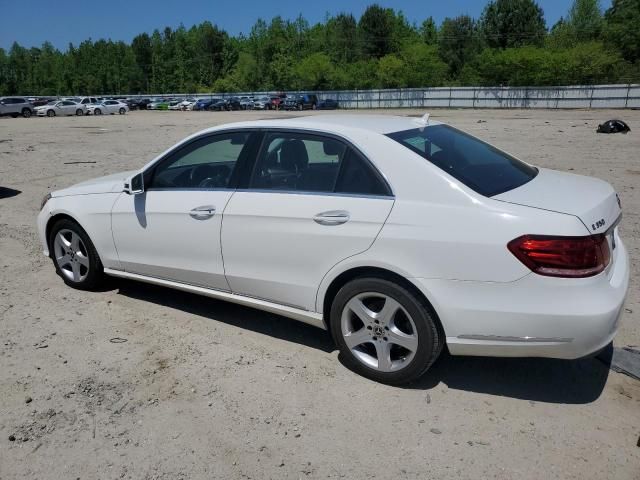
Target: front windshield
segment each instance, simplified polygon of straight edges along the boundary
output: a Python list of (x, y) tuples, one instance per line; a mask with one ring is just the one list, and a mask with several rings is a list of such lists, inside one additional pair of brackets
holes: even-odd
[(536, 168), (514, 158), (502, 151), (468, 134), (447, 125), (432, 125), (432, 126), (391, 133), (386, 135), (424, 158), (478, 193), (489, 197), (503, 193), (516, 188), (532, 180), (539, 173)]

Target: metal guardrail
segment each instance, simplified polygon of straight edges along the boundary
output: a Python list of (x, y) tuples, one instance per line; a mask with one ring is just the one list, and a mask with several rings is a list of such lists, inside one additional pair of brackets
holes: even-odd
[[(530, 87), (445, 87), (401, 89), (308, 91), (282, 91), (289, 96), (303, 93), (314, 94), (321, 100), (327, 98), (337, 99), (342, 108), (364, 109), (387, 108), (525, 108), (565, 109), (580, 108), (640, 108), (640, 84), (621, 84), (613, 85)], [(165, 97), (224, 98), (246, 96), (269, 95), (273, 92), (251, 92), (213, 93), (179, 93), (148, 95), (129, 95), (138, 98)]]

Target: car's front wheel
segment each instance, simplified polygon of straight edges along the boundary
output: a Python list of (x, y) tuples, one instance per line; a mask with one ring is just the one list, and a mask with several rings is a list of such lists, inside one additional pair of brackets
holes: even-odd
[(53, 117), (57, 115), (56, 114), (54, 110), (48, 110), (47, 112), (47, 116), (49, 117)]
[(25, 118), (30, 118), (32, 114), (32, 113), (31, 109), (27, 108), (24, 108), (22, 111), (22, 116)]
[(420, 377), (436, 360), (442, 349), (443, 341), (436, 325), (435, 314), (426, 303), (404, 287), (383, 278), (359, 278), (348, 283), (339, 290), (333, 302), (330, 314), (331, 332), (347, 367), (368, 378), (384, 383), (396, 385), (412, 381)]
[(97, 108), (95, 109), (94, 110), (94, 114), (97, 115), (101, 115), (102, 113), (101, 109)]
[(103, 277), (103, 266), (93, 244), (84, 230), (76, 222), (66, 219), (57, 222), (51, 230), (49, 239), (50, 253), (57, 272), (66, 284), (74, 288), (85, 290), (91, 290), (98, 286)]
[(122, 115), (126, 113), (126, 111), (124, 107), (121, 107), (119, 110), (119, 114)]
[(76, 112), (76, 116), (83, 116), (84, 112), (82, 109), (77, 109)]

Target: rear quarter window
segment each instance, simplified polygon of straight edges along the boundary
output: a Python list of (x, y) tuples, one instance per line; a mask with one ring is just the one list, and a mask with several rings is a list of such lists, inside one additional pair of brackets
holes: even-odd
[(516, 188), (532, 180), (538, 173), (537, 169), (514, 158), (502, 151), (470, 135), (447, 125), (432, 125), (432, 126), (391, 133), (386, 135), (429, 161), (476, 192), (489, 197), (497, 195)]

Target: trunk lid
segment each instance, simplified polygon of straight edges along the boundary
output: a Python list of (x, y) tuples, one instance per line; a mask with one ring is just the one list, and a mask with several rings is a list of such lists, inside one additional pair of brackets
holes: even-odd
[(621, 209), (617, 195), (612, 186), (600, 179), (540, 168), (537, 176), (527, 183), (517, 188), (493, 197), (493, 199), (525, 206), (574, 215), (580, 219), (591, 234), (605, 233), (617, 220), (621, 213)]

